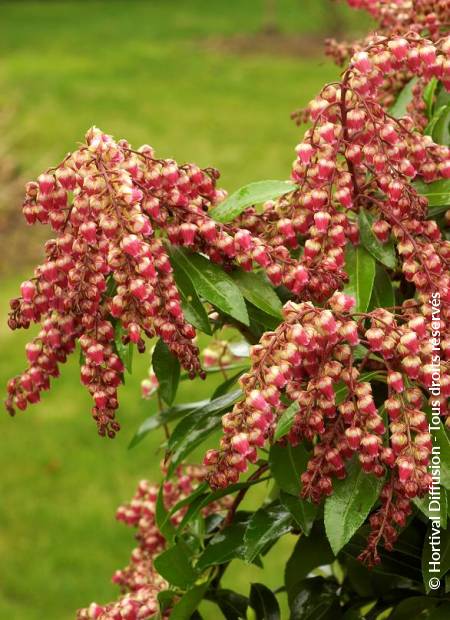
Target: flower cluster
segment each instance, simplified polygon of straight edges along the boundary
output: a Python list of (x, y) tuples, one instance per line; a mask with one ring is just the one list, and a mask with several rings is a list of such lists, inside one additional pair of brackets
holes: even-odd
[[(144, 480), (139, 483), (132, 501), (128, 504), (120, 507), (117, 512), (117, 519), (129, 526), (137, 528), (138, 545), (132, 552), (129, 566), (116, 572), (113, 577), (113, 582), (119, 585), (123, 595), (115, 602), (104, 605), (93, 603), (87, 608), (80, 610), (77, 616), (78, 620), (145, 620), (158, 616), (159, 610), (158, 593), (169, 588), (168, 584), (156, 571), (153, 564), (154, 558), (166, 548), (166, 541), (156, 525), (156, 504), (160, 488)], [(170, 510), (181, 500), (188, 496), (204, 478), (204, 470), (199, 467), (187, 467), (176, 471), (174, 480), (163, 482), (163, 500), (166, 510)], [(230, 499), (226, 497), (210, 504), (202, 510), (204, 516), (222, 511), (228, 507)], [(170, 519), (175, 527), (180, 523), (187, 508), (177, 511)], [(164, 611), (161, 618), (169, 618), (170, 609)]]
[[(370, 47), (355, 54), (340, 83), (326, 86), (309, 105), (309, 115), (312, 125), (297, 148), (297, 158), (293, 165), (292, 178), (299, 184), (299, 190), (267, 206), (258, 225), (262, 237), (277, 243), (281, 226), (289, 244), (295, 246), (300, 236), (304, 238), (303, 264), (308, 268), (315, 267), (332, 273), (344, 268), (344, 247), (359, 238), (355, 214), (365, 208), (374, 217), (373, 230), (382, 243), (388, 241), (392, 232), (402, 259), (405, 276), (422, 291), (436, 289), (437, 283), (445, 298), (449, 296), (449, 280), (448, 271), (449, 243), (443, 240), (436, 222), (426, 220), (427, 202), (412, 185), (412, 179), (421, 178), (426, 182), (450, 177), (450, 151), (448, 147), (435, 144), (430, 137), (416, 131), (411, 117), (396, 119), (389, 115), (378, 101), (380, 88), (385, 78), (406, 67), (416, 75), (429, 79), (433, 77), (441, 80), (446, 88), (450, 87), (450, 37), (435, 44), (412, 33), (406, 37), (374, 37)], [(254, 215), (250, 212), (248, 226)], [(245, 226), (246, 213), (242, 219)]]
[(41, 390), (48, 389), (50, 378), (58, 375), (58, 367), (74, 349), (78, 340), (84, 357), (81, 376), (94, 400), (93, 415), (100, 433), (113, 436), (119, 427), (115, 414), (117, 407), (117, 388), (121, 380), (123, 365), (116, 346), (133, 342), (141, 353), (145, 348), (144, 337), (160, 336), (191, 376), (202, 374), (197, 347), (194, 342), (195, 329), (185, 320), (165, 241), (205, 253), (213, 260), (229, 266), (236, 264), (246, 269), (263, 265), (274, 284), (285, 283), (294, 293), (304, 287), (309, 277), (308, 272), (292, 258), (286, 248), (269, 245), (245, 230), (217, 223), (208, 215), (208, 209), (224, 197), (224, 192), (216, 188), (217, 171), (203, 170), (192, 164), (180, 166), (174, 161), (156, 159), (150, 146), (145, 145), (136, 151), (124, 140), (118, 142), (94, 127), (86, 134), (86, 143), (27, 187), (23, 211), (28, 223), (49, 223), (57, 235), (45, 245), (46, 261), (36, 268), (33, 278), (21, 284), (21, 298), (12, 300), (9, 326), (13, 329), (39, 322), (42, 331), (27, 347), (28, 370), (9, 382), (6, 406), (11, 413), (39, 400)]
[[(346, 0), (354, 8), (367, 10), (378, 23), (377, 33), (387, 36), (402, 35), (412, 32), (426, 36), (433, 42), (437, 41), (446, 31), (450, 22), (450, 6), (446, 0), (416, 0), (412, 2), (408, 0)], [(387, 109), (394, 103), (399, 93), (412, 78), (415, 73), (408, 67), (404, 67), (392, 74), (386, 75), (382, 84), (378, 100)], [(326, 44), (326, 53), (340, 66), (345, 65), (354, 54), (371, 45), (372, 41), (372, 34), (362, 40), (351, 43), (338, 42), (334, 39), (327, 39)], [(412, 99), (407, 108), (417, 127), (423, 128), (427, 125), (426, 107), (423, 97), (427, 81), (423, 78), (418, 78), (413, 86), (412, 91)], [(300, 112), (299, 118), (303, 117)]]
[[(309, 302), (298, 304), (289, 301), (284, 308), (284, 320), (274, 332), (267, 332), (251, 350), (252, 368), (240, 379), (245, 396), (223, 419), (223, 435), (219, 450), (208, 450), (204, 463), (210, 467), (209, 482), (214, 487), (225, 487), (237, 481), (241, 472), (258, 459), (257, 450), (271, 440), (277, 421), (289, 403), (295, 403), (298, 410), (285, 440), (293, 445), (305, 440), (313, 445), (313, 454), (301, 479), (303, 496), (315, 502), (332, 493), (332, 477), (346, 477), (345, 463), (356, 454), (363, 471), (383, 478), (390, 471), (388, 486), (395, 485), (395, 508), (392, 519), (373, 517), (372, 524), (377, 533), (372, 535), (364, 559), (370, 562), (377, 561), (377, 544), (382, 536), (393, 536), (390, 528), (403, 524), (411, 498), (424, 495), (431, 480), (427, 470), (431, 445), (421, 388), (431, 387), (433, 371), (430, 328), (425, 309), (414, 300), (406, 300), (397, 314), (384, 309), (377, 309), (367, 314), (350, 314), (355, 300), (342, 293), (335, 293), (325, 308), (317, 308)], [(443, 414), (450, 394), (450, 360), (447, 334), (440, 370), (442, 409)], [(374, 398), (372, 383), (387, 384), (387, 396)], [(363, 369), (369, 362), (374, 366), (369, 382), (364, 380)], [(362, 361), (356, 349), (359, 344), (367, 350)], [(390, 424), (387, 430), (381, 413), (384, 409)]]

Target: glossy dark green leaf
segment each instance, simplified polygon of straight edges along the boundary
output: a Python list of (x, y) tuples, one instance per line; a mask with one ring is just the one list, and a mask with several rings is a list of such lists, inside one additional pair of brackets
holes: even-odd
[(310, 533), (318, 512), (318, 506), (304, 499), (297, 495), (292, 495), (281, 490), (280, 495), (280, 502), (291, 514), (297, 524), (307, 537)]
[(274, 433), (274, 441), (277, 441), (287, 434), (290, 430), (293, 424), (295, 416), (299, 409), (299, 404), (295, 401), (289, 405), (289, 406), (282, 414), (279, 419)]
[(177, 602), (170, 611), (170, 620), (186, 620), (192, 618), (194, 613), (203, 599), (209, 586), (208, 582), (195, 586), (186, 592)]
[(202, 572), (208, 567), (214, 565), (219, 565), (227, 562), (237, 557), (243, 557), (244, 549), (244, 535), (247, 525), (246, 521), (241, 521), (232, 524), (216, 534), (210, 541), (208, 545), (198, 561), (196, 568)]
[(325, 503), (324, 521), (327, 537), (335, 555), (339, 552), (363, 523), (374, 505), (379, 495), (383, 481), (370, 474), (364, 472), (356, 460), (350, 464), (347, 477), (343, 480), (338, 480), (333, 484), (334, 490), (332, 495), (328, 497)]
[(215, 602), (219, 607), (226, 620), (245, 620), (247, 617), (248, 598), (240, 594), (228, 589), (220, 589), (216, 590), (210, 590), (206, 598), (211, 601)]
[(177, 358), (171, 353), (167, 345), (160, 339), (155, 346), (152, 357), (152, 366), (159, 383), (159, 393), (166, 404), (171, 406), (175, 398), (180, 378), (180, 365)]
[(434, 207), (446, 207), (450, 205), (450, 179), (443, 179), (430, 183), (426, 183), (421, 180), (415, 181), (413, 185), (417, 192), (427, 198), (430, 209)]
[(432, 609), (436, 606), (438, 601), (430, 597), (422, 596), (412, 596), (402, 601), (397, 605), (395, 607), (391, 615), (389, 615), (389, 620), (411, 620), (419, 616), (422, 611)]
[(181, 296), (183, 312), (187, 321), (206, 334), (211, 335), (211, 326), (205, 309), (199, 298), (192, 282), (187, 273), (177, 264), (176, 260), (172, 260), (172, 265), (176, 284)]
[(171, 543), (174, 539), (176, 531), (171, 521), (167, 510), (164, 504), (164, 500), (163, 496), (164, 490), (164, 486), (165, 485), (161, 484), (157, 499), (155, 510), (155, 518), (158, 528), (167, 541)]
[(198, 295), (215, 306), (219, 309), (245, 325), (249, 325), (249, 319), (244, 299), (239, 288), (228, 274), (225, 273), (222, 268), (210, 261), (202, 255), (192, 253), (180, 248), (172, 247), (170, 253), (172, 259), (180, 268), (184, 270), (190, 279)]
[(371, 300), (370, 301), (369, 309), (384, 308), (389, 308), (395, 306), (395, 292), (392, 283), (392, 281), (388, 274), (382, 265), (377, 264), (375, 277)]
[(396, 100), (389, 110), (389, 113), (396, 118), (400, 118), (408, 114), (407, 106), (411, 103), (413, 96), (413, 89), (417, 81), (417, 78), (413, 78), (405, 85), (398, 95)]
[(302, 443), (295, 447), (288, 443), (287, 445), (274, 444), (271, 447), (269, 455), (269, 463), (271, 472), (279, 487), (286, 492), (298, 496), (300, 493), (301, 487), (300, 480), (301, 474), (305, 471), (310, 455)]
[(213, 502), (220, 499), (226, 495), (230, 495), (236, 492), (264, 482), (268, 480), (268, 477), (263, 477), (253, 480), (249, 480), (231, 485), (225, 489), (220, 489), (217, 491), (206, 493), (196, 496), (193, 501), (189, 498), (186, 498), (177, 503), (170, 513), (173, 514), (185, 505), (189, 505), (188, 509), (185, 514), (179, 526), (179, 530), (181, 531), (185, 525), (189, 523), (191, 519), (195, 518), (201, 509)]
[(296, 190), (298, 188), (294, 183), (287, 181), (268, 180), (251, 183), (241, 188), (232, 194), (222, 203), (210, 211), (210, 216), (217, 221), (222, 223), (226, 223), (231, 221), (237, 217), (249, 206), (262, 203), (268, 200), (274, 199), (286, 193)]
[(447, 496), (446, 490), (443, 486), (439, 486), (439, 496), (430, 497), (428, 493), (422, 498), (415, 498), (413, 502), (426, 518), (428, 521), (439, 516), (440, 518), (443, 529), (447, 529), (447, 515), (448, 517)]
[(431, 119), (435, 102), (435, 98), (438, 82), (434, 76), (427, 84), (424, 90), (423, 95), (423, 99), (426, 105), (426, 110), (428, 119)]
[(283, 506), (279, 504), (275, 504), (270, 506), (261, 508), (254, 513), (248, 524), (244, 538), (245, 546), (244, 557), (249, 562), (253, 561), (264, 549), (267, 545), (280, 538), (292, 529), (292, 517), (289, 511)]
[(200, 409), (210, 402), (209, 398), (204, 400), (185, 404), (175, 405), (164, 410), (160, 413), (156, 413), (156, 411), (142, 423), (133, 437), (128, 447), (130, 449), (139, 444), (144, 438), (148, 434), (153, 430), (178, 419), (184, 415), (196, 409)]
[[(433, 586), (433, 579), (437, 579), (441, 580), (450, 570), (450, 529), (444, 530), (439, 528), (439, 520), (432, 520), (429, 525), (427, 531), (424, 541), (422, 556), (422, 569), (424, 586), (427, 593), (435, 589)], [(438, 560), (438, 564), (429, 564), (433, 561)], [(433, 558), (433, 552), (437, 554)]]
[(241, 270), (234, 270), (231, 275), (233, 279), (242, 292), (243, 296), (255, 306), (264, 312), (281, 320), (281, 313), (282, 305), (280, 300), (265, 276), (261, 273), (252, 272), (248, 272)]
[(159, 574), (171, 584), (177, 587), (184, 589), (190, 588), (198, 577), (198, 573), (194, 569), (191, 564), (189, 556), (189, 551), (186, 546), (180, 542), (164, 551), (154, 559), (154, 565)]
[(374, 258), (364, 246), (355, 247), (351, 245), (347, 247), (345, 255), (345, 269), (349, 277), (349, 280), (344, 289), (345, 293), (355, 298), (356, 301), (355, 312), (366, 312), (368, 308), (372, 293), (375, 275), (375, 262)]
[(219, 427), (221, 422), (222, 413), (231, 407), (242, 394), (241, 390), (239, 389), (228, 393), (218, 398), (213, 400), (202, 408), (194, 411), (181, 420), (174, 430), (171, 436), (168, 444), (168, 448), (171, 453), (171, 463), (169, 469), (169, 474), (174, 471), (174, 468), (193, 450), (204, 441), (209, 434)]
[(391, 240), (384, 244), (381, 244), (380, 242), (372, 231), (372, 224), (375, 218), (362, 208), (359, 215), (359, 226), (361, 243), (377, 260), (390, 269), (394, 269), (396, 265), (396, 259), (394, 246)]
[(254, 611), (256, 616), (256, 620), (280, 620), (280, 608), (277, 599), (272, 591), (264, 585), (259, 583), (252, 583), (251, 586), (249, 600), (250, 605)]
[[(438, 601), (438, 603), (431, 612), (427, 620), (448, 620), (450, 617), (450, 601), (441, 601), (443, 602)], [(411, 620), (411, 617), (407, 620)]]
[(314, 577), (297, 584), (298, 589), (298, 593), (291, 604), (291, 613), (290, 620), (340, 620), (342, 617), (338, 597), (336, 593), (338, 583), (326, 580), (322, 577)]
[(323, 532), (314, 527), (312, 535), (308, 537), (300, 536), (290, 557), (286, 564), (285, 571), (285, 585), (288, 595), (289, 600), (292, 601), (296, 594), (295, 586), (298, 582), (303, 580), (313, 569), (323, 565), (331, 564), (334, 560), (334, 555)]
[(119, 320), (115, 326), (115, 332), (114, 341), (116, 352), (118, 356), (122, 362), (126, 370), (131, 374), (132, 370), (133, 348), (133, 343), (129, 342), (126, 344), (124, 344), (122, 338), (124, 331)]
[(430, 408), (426, 407), (423, 409), (427, 414), (428, 420), (430, 424), (430, 432), (434, 440), (435, 446), (439, 447), (440, 467), (440, 482), (445, 489), (450, 490), (450, 441), (446, 430), (440, 419), (436, 416), (433, 417)]

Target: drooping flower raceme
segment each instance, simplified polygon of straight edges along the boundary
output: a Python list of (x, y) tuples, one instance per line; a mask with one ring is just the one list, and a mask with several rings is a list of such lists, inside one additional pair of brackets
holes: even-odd
[[(103, 604), (92, 603), (88, 608), (80, 610), (77, 615), (78, 620), (141, 620), (156, 617), (160, 610), (158, 595), (161, 591), (168, 589), (169, 585), (157, 572), (153, 564), (154, 558), (166, 548), (166, 542), (156, 523), (156, 508), (160, 487), (142, 479), (131, 502), (119, 508), (116, 516), (119, 521), (137, 529), (138, 546), (132, 551), (129, 566), (115, 572), (112, 581), (120, 587), (122, 595), (117, 601), (103, 605)], [(165, 510), (169, 511), (180, 501), (188, 496), (204, 478), (204, 470), (200, 467), (177, 468), (173, 481), (163, 482), (162, 495)], [(223, 512), (230, 504), (229, 498), (225, 497), (218, 501), (208, 504), (202, 511), (203, 516)], [(174, 513), (170, 520), (175, 527), (181, 522), (187, 507)], [(167, 619), (170, 615), (170, 609), (166, 609), (162, 617)]]

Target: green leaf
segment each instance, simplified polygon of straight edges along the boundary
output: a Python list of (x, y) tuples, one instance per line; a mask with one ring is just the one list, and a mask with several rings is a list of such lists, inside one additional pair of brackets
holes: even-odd
[(382, 485), (382, 480), (364, 472), (357, 461), (353, 461), (350, 466), (348, 476), (343, 480), (337, 480), (334, 484), (333, 494), (326, 499), (324, 518), (326, 533), (332, 549), (336, 555), (351, 538), (356, 531), (364, 522), (377, 499)]
[(282, 305), (280, 300), (272, 287), (266, 278), (262, 273), (248, 272), (241, 270), (237, 270), (230, 273), (233, 279), (241, 291), (245, 299), (249, 301), (255, 306), (264, 312), (281, 320), (281, 313)]
[(331, 564), (334, 560), (334, 555), (324, 534), (315, 527), (311, 536), (307, 538), (303, 536), (299, 538), (291, 555), (286, 564), (285, 573), (285, 585), (290, 602), (296, 595), (295, 588), (296, 584), (303, 579), (315, 568), (319, 566)]
[(187, 321), (206, 334), (211, 335), (211, 327), (207, 313), (197, 294), (193, 284), (187, 273), (174, 261), (172, 261), (174, 276), (181, 298), (183, 312)]
[(197, 572), (195, 571), (190, 562), (189, 555), (189, 551), (185, 544), (180, 542), (163, 552), (154, 559), (154, 565), (159, 574), (171, 584), (182, 589), (187, 589), (192, 586), (198, 576)]
[(207, 599), (216, 603), (219, 607), (226, 620), (238, 620), (247, 618), (246, 614), (248, 605), (248, 598), (231, 590), (225, 589), (220, 589), (216, 590), (212, 590), (208, 592)]
[(437, 604), (438, 600), (424, 596), (412, 596), (400, 602), (394, 609), (391, 615), (389, 615), (389, 620), (411, 620), (412, 618), (423, 617), (420, 612), (434, 608)]
[(424, 407), (424, 411), (426, 412), (430, 426), (429, 427), (429, 431), (433, 438), (434, 442), (433, 450), (439, 447), (440, 467), (440, 483), (448, 490), (450, 490), (450, 442), (446, 430), (438, 416), (433, 416), (430, 407)]
[(372, 224), (375, 218), (362, 208), (359, 214), (359, 227), (361, 243), (377, 260), (390, 269), (394, 269), (396, 266), (396, 259), (394, 247), (392, 240), (382, 245), (380, 242), (372, 231)]
[(394, 288), (393, 288), (391, 279), (382, 265), (377, 264), (375, 277), (369, 309), (384, 308), (394, 307), (396, 302)]
[(443, 179), (430, 183), (426, 183), (419, 179), (412, 184), (418, 193), (427, 198), (429, 207), (446, 207), (450, 205), (450, 179)]
[(291, 495), (282, 490), (280, 493), (280, 502), (290, 513), (305, 535), (309, 536), (310, 533), (318, 512), (318, 506), (298, 496)]
[(243, 557), (244, 549), (244, 535), (247, 525), (247, 521), (240, 521), (232, 524), (215, 535), (210, 541), (204, 552), (199, 559), (196, 568), (202, 572), (210, 566), (223, 564), (237, 557)]
[(426, 110), (428, 119), (432, 119), (435, 97), (438, 81), (433, 77), (428, 83), (425, 88), (423, 94), (423, 99), (426, 105)]
[(233, 391), (213, 400), (202, 408), (194, 411), (180, 421), (174, 430), (168, 443), (168, 448), (171, 453), (171, 463), (169, 469), (169, 475), (174, 471), (175, 467), (213, 431), (220, 426), (222, 413), (231, 407), (242, 394), (241, 389)]
[(280, 608), (277, 599), (271, 590), (262, 584), (256, 583), (252, 583), (251, 586), (249, 600), (250, 605), (253, 609), (256, 615), (256, 620), (280, 620)]
[(361, 246), (356, 247), (349, 245), (346, 251), (346, 263), (345, 268), (350, 280), (344, 288), (345, 293), (354, 297), (356, 301), (355, 312), (366, 312), (371, 298), (375, 275), (375, 260), (365, 247)]
[(133, 343), (129, 342), (126, 344), (123, 343), (122, 338), (124, 331), (120, 322), (121, 321), (117, 321), (115, 328), (114, 342), (116, 350), (118, 356), (122, 362), (126, 370), (131, 374), (132, 370), (133, 347)]
[(172, 422), (186, 414), (195, 410), (203, 407), (210, 402), (209, 398), (204, 400), (190, 403), (175, 405), (166, 409), (159, 413), (154, 413), (150, 416), (142, 423), (133, 437), (128, 447), (129, 450), (139, 444), (144, 438), (148, 434), (153, 430), (165, 424)]
[(338, 598), (336, 592), (337, 582), (327, 580), (322, 577), (315, 577), (297, 583), (298, 593), (291, 605), (291, 613), (290, 620), (338, 620), (342, 617)]
[(164, 490), (164, 486), (165, 485), (161, 484), (158, 494), (155, 510), (155, 516), (156, 524), (161, 533), (165, 538), (168, 542), (172, 542), (174, 539), (176, 531), (175, 528), (170, 520), (168, 512), (165, 507), (164, 502), (163, 496)]
[[(434, 588), (430, 587), (430, 580), (433, 578), (441, 579), (450, 569), (450, 529), (445, 530), (439, 529), (439, 520), (431, 520), (424, 541), (422, 556), (422, 570), (424, 583), (427, 594)], [(437, 550), (439, 557), (439, 565), (430, 565), (431, 561), (437, 559), (433, 557), (433, 545), (435, 553)]]
[(192, 253), (180, 248), (172, 247), (170, 251), (170, 255), (175, 264), (185, 271), (192, 282), (197, 294), (199, 295), (219, 309), (245, 325), (249, 325), (249, 319), (244, 299), (239, 288), (228, 274), (225, 273), (220, 267), (201, 255)]
[(413, 96), (413, 89), (417, 81), (417, 78), (413, 78), (408, 82), (400, 92), (395, 102), (389, 110), (390, 114), (397, 119), (403, 117), (408, 114), (407, 106), (411, 103)]
[(159, 383), (159, 393), (166, 404), (170, 406), (173, 402), (175, 398), (180, 378), (180, 365), (177, 358), (171, 353), (167, 345), (160, 339), (159, 339), (154, 349), (152, 357), (152, 366)]
[(275, 540), (277, 540), (292, 529), (292, 518), (290, 512), (282, 505), (276, 504), (270, 506), (261, 508), (255, 512), (250, 520), (244, 537), (245, 547), (244, 557), (249, 562), (253, 561), (264, 549), (267, 546)]
[(439, 486), (440, 491), (438, 496), (430, 497), (428, 493), (422, 498), (417, 498), (413, 499), (413, 502), (420, 511), (424, 514), (428, 521), (437, 517), (440, 517), (441, 527), (446, 530), (447, 525), (447, 495), (445, 487)]
[(174, 606), (170, 612), (170, 620), (185, 620), (191, 617), (203, 599), (206, 592), (209, 586), (209, 582), (205, 582), (205, 583), (195, 586), (186, 592)]
[(301, 490), (300, 477), (305, 470), (310, 456), (303, 444), (293, 447), (290, 443), (285, 446), (278, 444), (271, 445), (269, 456), (269, 463), (272, 474), (279, 487), (286, 492), (292, 495), (299, 495)]
[(289, 406), (282, 414), (279, 419), (275, 431), (273, 440), (276, 442), (284, 436), (289, 432), (293, 424), (295, 416), (299, 409), (298, 401), (293, 401)]
[(450, 602), (444, 601), (440, 605), (435, 607), (428, 617), (428, 620), (447, 620), (450, 616)]
[(434, 141), (438, 144), (446, 145), (446, 146), (450, 145), (450, 105), (446, 105), (441, 107), (432, 132), (432, 136)]
[(268, 180), (251, 183), (241, 188), (232, 194), (223, 202), (209, 212), (210, 216), (217, 221), (222, 223), (226, 223), (231, 221), (237, 217), (249, 206), (262, 203), (268, 200), (274, 199), (284, 194), (298, 189), (297, 185), (287, 181)]

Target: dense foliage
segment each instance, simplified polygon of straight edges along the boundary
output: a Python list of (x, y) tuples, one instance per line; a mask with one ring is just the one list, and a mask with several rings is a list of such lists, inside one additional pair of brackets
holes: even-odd
[[(345, 67), (339, 81), (327, 85), (296, 118), (310, 124), (297, 148), (290, 181), (263, 181), (246, 186), (229, 197), (217, 187), (218, 171), (158, 158), (148, 144), (137, 149), (92, 127), (79, 148), (27, 186), (23, 210), (27, 223), (49, 224), (56, 236), (45, 244), (45, 259), (11, 303), (10, 328), (41, 327), (26, 349), (28, 368), (9, 382), (6, 405), (11, 414), (39, 400), (64, 361), (79, 347), (81, 380), (93, 398), (92, 414), (101, 435), (114, 436), (118, 430), (118, 388), (132, 368), (133, 349), (144, 353), (147, 341), (156, 338), (149, 377), (142, 382), (143, 398), (157, 400), (160, 412), (149, 417), (137, 432), (132, 446), (161, 426), (165, 431), (163, 481), (158, 487), (142, 480), (131, 503), (119, 509), (117, 518), (137, 528), (138, 544), (127, 567), (113, 576), (124, 594), (108, 606), (94, 603), (79, 612), (79, 619), (196, 618), (201, 600), (214, 601), (225, 618), (280, 618), (277, 594), (286, 592), (292, 618), (444, 618), (450, 607), (450, 539), (447, 533), (447, 492), (450, 488), (450, 443), (447, 435), (450, 389), (450, 243), (447, 232), (450, 197), (450, 39), (446, 34), (450, 13), (447, 1), (350, 1), (351, 6), (368, 9), (381, 23), (378, 32), (350, 46), (329, 41), (328, 50)], [(261, 566), (265, 554), (288, 532), (299, 537), (291, 558), (287, 559), (284, 583), (275, 593), (262, 584), (252, 584), (248, 597), (222, 588), (221, 577), (232, 559), (240, 559)], [(219, 371), (224, 379), (205, 402), (174, 404), (180, 380), (207, 379)], [(253, 510), (240, 508), (249, 488), (270, 482), (270, 494)], [(197, 460), (203, 451), (203, 465), (187, 465), (187, 459)], [(213, 432), (223, 426), (218, 447)]]

